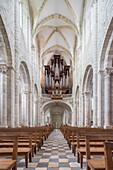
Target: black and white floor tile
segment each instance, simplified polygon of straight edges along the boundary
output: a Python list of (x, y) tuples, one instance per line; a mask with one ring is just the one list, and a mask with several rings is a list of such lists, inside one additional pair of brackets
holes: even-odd
[[(37, 154), (32, 158), (32, 162), (28, 164), (28, 168), (25, 168), (25, 161), (22, 157), (18, 159), (17, 170), (81, 170), (80, 165), (81, 164), (77, 163), (76, 158), (72, 153), (72, 152), (69, 148), (67, 142), (60, 131), (61, 130), (55, 129), (50, 135), (46, 141), (45, 140), (43, 145), (40, 151), (37, 151)], [(84, 164), (84, 168), (83, 170), (85, 169), (85, 165)]]

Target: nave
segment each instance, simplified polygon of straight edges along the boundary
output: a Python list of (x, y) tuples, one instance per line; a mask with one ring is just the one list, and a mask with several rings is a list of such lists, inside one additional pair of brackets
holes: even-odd
[[(19, 161), (17, 165), (17, 170), (81, 170), (79, 163), (77, 163), (76, 158), (73, 154), (71, 150), (69, 148), (67, 142), (64, 138), (62, 134), (59, 129), (55, 129), (50, 135), (44, 142), (43, 146), (41, 147), (40, 151), (37, 151), (37, 154), (32, 158), (32, 162), (28, 164), (28, 167), (30, 168), (25, 168), (25, 160), (21, 158), (19, 158)], [(84, 170), (83, 168), (82, 170)]]

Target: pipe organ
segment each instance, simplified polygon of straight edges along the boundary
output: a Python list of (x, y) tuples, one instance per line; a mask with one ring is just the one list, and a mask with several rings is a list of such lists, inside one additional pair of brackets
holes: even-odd
[(70, 94), (72, 90), (71, 91), (70, 84), (70, 66), (65, 64), (65, 62), (61, 57), (60, 55), (54, 55), (54, 56), (51, 60), (49, 65), (45, 65), (45, 86), (44, 93), (49, 94), (51, 94), (52, 98), (62, 98), (61, 96), (64, 94)]

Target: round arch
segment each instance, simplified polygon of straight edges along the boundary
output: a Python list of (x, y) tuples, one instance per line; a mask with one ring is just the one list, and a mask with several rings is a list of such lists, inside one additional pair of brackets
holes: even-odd
[(99, 118), (98, 125), (101, 126), (108, 127), (113, 125), (113, 113), (112, 115), (113, 109), (113, 94), (112, 90), (113, 86), (113, 16), (108, 26), (107, 32), (106, 32), (104, 40), (100, 57), (99, 62), (99, 74), (98, 78), (99, 84), (99, 90), (98, 107), (98, 114)]
[(113, 17), (110, 22), (109, 26), (107, 30), (107, 33), (105, 35), (104, 42), (102, 47), (101, 56), (99, 62), (99, 68), (100, 70), (104, 70), (105, 63), (106, 53), (107, 48), (109, 47), (111, 43), (111, 39), (113, 38)]
[(64, 106), (69, 108), (72, 113), (73, 109), (71, 104), (64, 101), (57, 101), (53, 100), (55, 101), (49, 101), (43, 104), (42, 108), (40, 109), (44, 110), (46, 106), (47, 107), (50, 103), (50, 105), (56, 103), (56, 102), (61, 105), (64, 104)]
[[(43, 115), (42, 117), (43, 121), (42, 119), (43, 124), (47, 123), (51, 123), (53, 124), (55, 128), (59, 128), (61, 125), (62, 124), (71, 124), (72, 120), (72, 107), (71, 105), (66, 103), (67, 102), (55, 101), (48, 101), (50, 102), (46, 102), (42, 107)], [(62, 114), (61, 112), (62, 110)], [(57, 125), (56, 123), (57, 121)]]
[(91, 126), (93, 123), (93, 110), (92, 106), (93, 100), (93, 69), (91, 65), (88, 65), (86, 68), (83, 80), (82, 91), (83, 97), (84, 95), (83, 99), (83, 103), (82, 101), (83, 105), (83, 118), (84, 116), (83, 124), (86, 126)]
[(90, 80), (92, 77), (93, 73), (93, 69), (91, 65), (88, 65), (85, 70), (85, 73), (83, 77), (82, 87), (82, 91), (84, 94), (85, 91), (89, 91), (90, 87), (90, 86), (89, 82), (91, 82), (87, 80)]
[(19, 71), (19, 81), (20, 79), (19, 84), (19, 113), (22, 114), (18, 117), (20, 118), (19, 123), (20, 126), (30, 126), (32, 124), (31, 120), (32, 122), (32, 118), (30, 113), (31, 97), (31, 89), (30, 76), (27, 65), (23, 60), (20, 64)]
[(2, 48), (5, 53), (5, 54), (2, 55), (3, 59), (3, 61), (4, 59), (6, 63), (11, 66), (12, 62), (12, 56), (11, 49), (9, 41), (8, 36), (4, 23), (2, 16), (0, 14), (0, 43), (3, 48)]
[[(14, 103), (13, 103), (14, 101), (9, 98), (11, 98), (11, 94), (14, 89), (12, 89), (12, 82), (13, 84), (11, 77), (12, 73), (11, 75), (12, 69), (14, 73), (14, 70), (12, 68), (12, 57), (11, 48), (7, 31), (5, 25), (5, 23), (2, 16), (0, 15), (0, 47), (0, 83), (0, 95), (1, 93), (0, 100), (0, 126), (5, 127), (10, 126), (8, 127), (13, 126), (11, 125), (15, 123), (10, 121), (13, 119), (12, 116), (14, 114), (13, 111), (14, 111), (12, 107), (13, 107)], [(14, 97), (13, 95), (12, 98)]]

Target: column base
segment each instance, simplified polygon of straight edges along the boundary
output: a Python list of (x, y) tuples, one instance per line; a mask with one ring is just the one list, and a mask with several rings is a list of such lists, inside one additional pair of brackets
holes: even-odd
[(105, 128), (101, 125), (98, 125), (95, 127), (100, 128)]
[(0, 128), (8, 128), (8, 126), (6, 125), (0, 125)]
[(90, 126), (93, 128), (97, 128), (99, 126), (95, 125)]
[(110, 125), (104, 125), (104, 128), (107, 129), (112, 129), (112, 126)]

